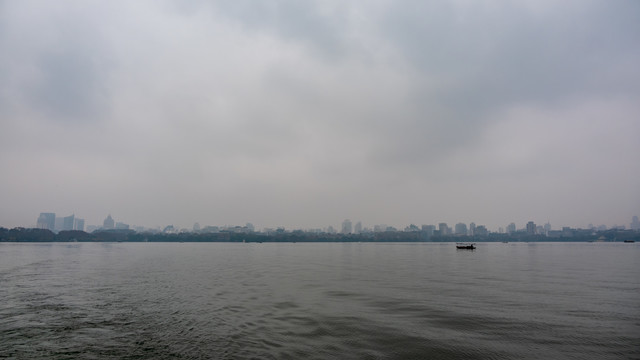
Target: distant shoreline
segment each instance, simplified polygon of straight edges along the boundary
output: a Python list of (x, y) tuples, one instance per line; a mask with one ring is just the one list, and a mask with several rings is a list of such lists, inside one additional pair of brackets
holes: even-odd
[(251, 232), (245, 233), (226, 232), (208, 233), (189, 232), (177, 233), (164, 233), (136, 232), (132, 230), (102, 230), (89, 233), (77, 230), (54, 232), (45, 229), (25, 228), (16, 228), (12, 229), (0, 228), (0, 242), (218, 242), (241, 243), (285, 243), (305, 242), (310, 243), (328, 242), (339, 243), (376, 242), (384, 243), (403, 242), (522, 242), (607, 242), (640, 241), (640, 232), (630, 230), (582, 231), (570, 236), (552, 237), (522, 233), (507, 234), (501, 233), (493, 233), (483, 236), (449, 235), (430, 235), (422, 231), (408, 232), (399, 231), (358, 234), (342, 234), (312, 233), (299, 231), (271, 233), (271, 234)]

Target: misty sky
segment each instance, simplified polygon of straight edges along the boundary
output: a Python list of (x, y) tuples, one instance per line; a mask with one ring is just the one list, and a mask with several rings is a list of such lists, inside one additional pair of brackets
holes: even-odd
[(34, 226), (40, 211), (85, 218), (87, 225), (100, 224), (109, 212), (115, 220), (143, 226), (242, 225), (250, 221), (257, 227), (315, 228), (338, 227), (345, 217), (368, 226), (475, 222), (495, 231), (513, 221), (521, 228), (529, 220), (554, 226), (627, 225), (640, 211), (640, 1), (295, 1), (18, 1), (0, 0), (0, 227)]

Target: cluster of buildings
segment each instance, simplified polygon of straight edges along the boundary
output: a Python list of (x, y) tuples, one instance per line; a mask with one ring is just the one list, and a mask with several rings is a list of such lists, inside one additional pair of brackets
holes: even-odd
[[(489, 233), (488, 229), (483, 225), (476, 225), (472, 221), (467, 228), (467, 225), (463, 223), (456, 224), (453, 228), (448, 226), (447, 223), (440, 223), (437, 225), (421, 225), (420, 227), (414, 224), (405, 227), (404, 230), (400, 230), (392, 226), (388, 226), (384, 224), (380, 224), (374, 225), (372, 229), (370, 228), (363, 227), (361, 222), (359, 220), (354, 226), (351, 221), (352, 220), (347, 219), (342, 222), (340, 234), (360, 234), (403, 231), (406, 232), (422, 232), (429, 236), (438, 235), (457, 235), (480, 236), (485, 235)], [(332, 233), (338, 233), (330, 226), (323, 232)]]
[(65, 217), (57, 217), (55, 213), (40, 213), (36, 223), (36, 228), (49, 230), (53, 232), (66, 231), (74, 230), (91, 232), (95, 230), (105, 229), (103, 230), (120, 229), (126, 230), (129, 229), (129, 225), (124, 223), (114, 221), (110, 214), (104, 221), (102, 227), (91, 225), (85, 227), (85, 220), (77, 217), (73, 214)]
[[(372, 229), (364, 227), (360, 221), (353, 224), (351, 220), (345, 219), (342, 223), (339, 231), (331, 226), (323, 229), (310, 229), (303, 232), (321, 234), (366, 234), (390, 232), (420, 232), (427, 236), (487, 236), (490, 232), (485, 225), (476, 225), (473, 221), (469, 225), (460, 222), (451, 227), (447, 223), (443, 222), (437, 225), (424, 225), (418, 226), (411, 224), (402, 230), (382, 224), (374, 225)], [(110, 214), (104, 219), (102, 226), (87, 226), (85, 231), (85, 219), (77, 218), (74, 214), (64, 217), (57, 217), (55, 213), (40, 213), (37, 222), (37, 228), (50, 230), (54, 232), (73, 230), (92, 232), (96, 230), (131, 230), (130, 225), (122, 222), (116, 222)], [(571, 237), (577, 230), (565, 226), (560, 230), (552, 230), (550, 224), (538, 225), (534, 221), (529, 221), (524, 228), (517, 229), (515, 223), (511, 223), (504, 228), (499, 228), (498, 233), (511, 235), (515, 234), (542, 235), (549, 237)], [(202, 227), (196, 222), (191, 231), (195, 233), (215, 233), (219, 232), (240, 233), (254, 233), (256, 228), (249, 222), (244, 226), (206, 226)], [(172, 224), (161, 230), (161, 228), (153, 230), (135, 226), (132, 230), (139, 232), (153, 232), (172, 233), (191, 232), (186, 229), (174, 228)], [(638, 216), (633, 216), (629, 229), (640, 232), (640, 221)], [(266, 234), (274, 234), (286, 232), (284, 228), (265, 228), (262, 232)], [(584, 231), (603, 231), (608, 229), (603, 225), (597, 227), (590, 225), (588, 229), (580, 229)], [(625, 230), (624, 225), (612, 229)]]
[(109, 214), (105, 220), (103, 221), (103, 225), (102, 227), (96, 226), (91, 226), (91, 231), (98, 230), (111, 230), (115, 229), (122, 230), (128, 230), (130, 229), (130, 225), (122, 222), (117, 222), (113, 219), (111, 215)]
[(75, 230), (84, 231), (85, 227), (85, 223), (84, 219), (78, 218), (73, 214), (69, 216), (63, 217), (57, 217), (55, 213), (40, 213), (40, 214), (37, 220), (36, 227), (40, 229), (47, 229), (54, 232), (70, 230)]
[[(422, 225), (419, 227), (413, 224), (404, 228), (403, 232), (421, 232), (428, 236), (487, 236), (490, 232), (485, 225), (476, 225), (473, 221), (468, 225), (464, 223), (458, 223), (451, 227), (447, 223), (443, 222), (436, 225)], [(517, 228), (515, 223), (511, 223), (504, 228), (500, 227), (497, 233), (511, 235), (517, 234), (524, 235), (541, 235), (549, 237), (570, 237), (581, 231), (588, 231), (592, 232), (608, 230), (605, 225), (595, 226), (590, 224), (587, 229), (575, 229), (568, 227), (564, 227), (560, 230), (552, 230), (550, 223), (548, 222), (543, 225), (539, 225), (532, 221), (529, 221), (524, 228)], [(376, 225), (371, 229), (362, 227), (362, 222), (357, 222), (353, 227), (351, 220), (347, 219), (342, 222), (340, 234), (360, 234), (403, 231), (390, 226), (384, 225)], [(640, 231), (640, 221), (638, 216), (633, 216), (630, 229), (634, 231)], [(322, 232), (331, 233), (339, 233), (330, 226)], [(610, 230), (625, 230), (626, 226), (613, 226)]]

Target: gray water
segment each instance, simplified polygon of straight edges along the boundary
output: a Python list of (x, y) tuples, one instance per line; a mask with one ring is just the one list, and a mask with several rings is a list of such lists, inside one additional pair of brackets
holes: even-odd
[(0, 358), (31, 359), (249, 359), (640, 359), (640, 245), (615, 243), (480, 243), (476, 251), (456, 250), (452, 243), (283, 243), (242, 244), (228, 243), (54, 243), (48, 244), (0, 243)]

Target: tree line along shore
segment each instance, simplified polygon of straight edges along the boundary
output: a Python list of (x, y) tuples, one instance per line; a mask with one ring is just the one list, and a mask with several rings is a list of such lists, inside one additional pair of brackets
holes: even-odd
[(247, 242), (251, 243), (272, 242), (601, 242), (607, 242), (640, 241), (640, 232), (615, 229), (603, 231), (582, 231), (567, 237), (551, 237), (519, 233), (490, 233), (484, 236), (446, 235), (429, 235), (422, 231), (408, 232), (399, 231), (358, 234), (342, 234), (314, 233), (301, 231), (279, 232), (269, 234), (256, 232), (244, 233), (227, 232), (223, 231), (214, 233), (183, 232), (179, 233), (145, 232), (138, 232), (131, 230), (100, 230), (89, 233), (76, 230), (62, 231), (55, 233), (47, 229), (27, 228), (17, 228), (9, 229), (0, 227), (0, 242), (234, 242), (238, 243)]

